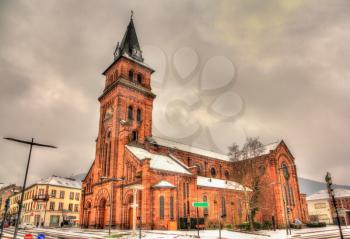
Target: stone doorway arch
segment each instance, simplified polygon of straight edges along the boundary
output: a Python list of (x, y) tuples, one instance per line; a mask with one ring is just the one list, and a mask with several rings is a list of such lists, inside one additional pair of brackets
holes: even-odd
[(98, 208), (97, 206), (98, 211), (97, 215), (98, 215), (97, 225), (99, 229), (100, 227), (102, 230), (105, 226), (106, 218), (106, 212), (107, 212), (106, 208), (107, 200), (104, 198), (102, 198), (99, 203)]

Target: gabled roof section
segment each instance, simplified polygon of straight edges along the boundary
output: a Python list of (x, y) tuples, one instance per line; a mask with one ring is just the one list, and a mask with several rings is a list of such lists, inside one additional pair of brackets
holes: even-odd
[(222, 154), (215, 152), (188, 145), (173, 141), (153, 136), (151, 140), (152, 140), (152, 144), (156, 144), (170, 148), (172, 148), (191, 153), (204, 156), (211, 158), (218, 159), (226, 161), (231, 161), (228, 155)]
[(214, 188), (227, 189), (239, 191), (252, 191), (251, 189), (240, 184), (236, 182), (232, 181), (224, 180), (220, 179), (197, 176), (197, 186), (208, 187)]
[(191, 175), (191, 173), (188, 169), (188, 168), (178, 162), (180, 160), (175, 160), (171, 157), (164, 155), (151, 153), (142, 148), (137, 147), (128, 145), (124, 146), (137, 158), (142, 161), (142, 160), (146, 159), (150, 159), (150, 167), (153, 169), (171, 172)]
[(241, 154), (239, 158), (239, 160), (243, 160), (250, 159), (261, 156), (270, 154), (272, 150), (273, 151), (277, 149), (277, 148), (283, 141), (280, 140), (269, 144), (267, 144), (265, 145), (260, 148), (258, 148), (256, 153), (251, 153), (246, 156), (245, 156)]
[(176, 188), (176, 186), (175, 186), (169, 182), (165, 180), (162, 180), (156, 184), (151, 187), (156, 188)]

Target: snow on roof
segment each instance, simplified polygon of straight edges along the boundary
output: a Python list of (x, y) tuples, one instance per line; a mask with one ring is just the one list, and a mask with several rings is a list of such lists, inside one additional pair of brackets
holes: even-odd
[(169, 182), (165, 180), (162, 180), (156, 184), (151, 187), (155, 188), (175, 188), (175, 186)]
[[(205, 156), (211, 158), (227, 161), (231, 161), (230, 156), (207, 150), (201, 148), (195, 147), (177, 142), (172, 141), (158, 137), (153, 136), (152, 138), (155, 142), (156, 144), (171, 148), (174, 148), (179, 150), (188, 152), (199, 155)], [(278, 141), (273, 143), (269, 144), (263, 146), (260, 153), (257, 155), (248, 155), (247, 159), (251, 158), (255, 157), (269, 154), (271, 150), (275, 150), (280, 143), (282, 141)], [(240, 160), (243, 160), (243, 157), (241, 155)]]
[(158, 145), (160, 145), (165, 146), (171, 148), (175, 148), (184, 151), (199, 155), (202, 155), (208, 157), (222, 160), (226, 161), (230, 161), (230, 157), (228, 155), (222, 154), (215, 152), (184, 144), (177, 142), (172, 141), (154, 136), (152, 137)]
[[(329, 197), (328, 190), (321, 190), (311, 195), (306, 198), (307, 201), (318, 200), (327, 199), (328, 201)], [(334, 188), (335, 197), (337, 198), (350, 197), (350, 190), (340, 188), (336, 188), (335, 190)]]
[(126, 146), (130, 152), (136, 156), (139, 160), (143, 160), (147, 158), (151, 159), (150, 163), (150, 167), (154, 169), (168, 171), (174, 172), (176, 173), (191, 174), (184, 166), (177, 161), (179, 160), (175, 160), (169, 156), (151, 153), (147, 151), (144, 149), (128, 145), (126, 145)]
[[(244, 186), (236, 182), (232, 181), (224, 180), (220, 179), (197, 176), (197, 186), (208, 187), (218, 188), (235, 190), (240, 191), (244, 191)], [(246, 191), (251, 191), (251, 189), (247, 187), (245, 187)]]
[(260, 148), (258, 148), (258, 152), (259, 151), (257, 155), (252, 154), (248, 154), (246, 159), (245, 159), (243, 155), (240, 155), (239, 160), (243, 160), (252, 158), (264, 155), (268, 155), (270, 152), (271, 151), (275, 150), (280, 143), (282, 141), (279, 141), (265, 145)]
[(53, 176), (43, 179), (42, 179), (35, 184), (42, 184), (49, 185), (66, 187), (73, 188), (81, 189), (81, 182), (77, 181), (74, 179), (57, 176), (53, 175)]

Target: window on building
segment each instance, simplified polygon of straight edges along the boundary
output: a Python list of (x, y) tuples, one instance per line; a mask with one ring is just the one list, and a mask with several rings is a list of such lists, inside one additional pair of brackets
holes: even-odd
[(183, 186), (183, 196), (185, 200), (186, 197), (186, 184), (184, 181)]
[(183, 217), (186, 217), (187, 214), (186, 213), (187, 209), (186, 211), (186, 203), (184, 203), (183, 206)]
[(64, 206), (63, 202), (59, 202), (58, 210), (63, 210), (63, 206)]
[(221, 204), (221, 208), (222, 212), (221, 210), (222, 214), (221, 213), (222, 217), (226, 217), (226, 206), (225, 197), (222, 197)]
[(130, 106), (128, 108), (128, 120), (133, 120), (133, 108), (134, 107)]
[(164, 196), (160, 196), (159, 201), (160, 213), (159, 217), (161, 218), (159, 219), (164, 219)]
[(60, 191), (60, 197), (62, 200), (65, 196), (65, 192), (64, 191)]
[(197, 172), (198, 175), (202, 175), (202, 168), (200, 164), (196, 164)]
[(75, 204), (74, 208), (74, 212), (78, 212), (79, 210), (79, 204)]
[(74, 192), (70, 192), (70, 194), (69, 199), (72, 200), (74, 199)]
[(134, 73), (131, 69), (129, 72), (129, 80), (133, 81), (134, 75)]
[(315, 203), (314, 205), (315, 209), (319, 209), (326, 208), (326, 203)]
[(169, 212), (170, 216), (170, 219), (173, 220), (174, 218), (174, 198), (172, 195), (170, 198), (170, 206), (169, 204), (170, 210), (170, 214)]
[[(204, 216), (208, 216), (208, 209), (206, 206), (203, 210), (203, 212)], [(203, 202), (207, 202), (208, 200), (207, 196), (205, 194), (203, 197)]]
[(39, 189), (39, 194), (40, 196), (44, 195), (44, 189)]
[(138, 135), (137, 131), (132, 131), (131, 140), (132, 141), (137, 141), (138, 139)]
[(142, 116), (141, 109), (137, 109), (137, 121), (139, 124), (142, 120)]
[(213, 166), (210, 170), (211, 176), (214, 177), (216, 176), (216, 171), (214, 167)]
[(80, 200), (80, 193), (76, 193), (75, 196), (75, 200)]
[(49, 207), (51, 211), (54, 211), (55, 207), (55, 202), (50, 202), (50, 206)]
[(142, 74), (138, 74), (137, 77), (137, 82), (140, 84), (142, 84), (142, 80), (143, 78)]
[(73, 211), (73, 204), (71, 203), (69, 203), (68, 208), (69, 211)]
[(224, 174), (226, 179), (229, 179), (230, 175), (227, 169)]
[(56, 197), (56, 190), (51, 190), (51, 197), (54, 198)]

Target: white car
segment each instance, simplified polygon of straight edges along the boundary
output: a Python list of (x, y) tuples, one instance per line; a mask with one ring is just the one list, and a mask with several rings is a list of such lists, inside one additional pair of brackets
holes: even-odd
[(21, 223), (18, 227), (19, 229), (28, 230), (26, 229), (31, 229), (35, 228), (35, 226), (29, 223)]

